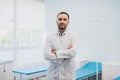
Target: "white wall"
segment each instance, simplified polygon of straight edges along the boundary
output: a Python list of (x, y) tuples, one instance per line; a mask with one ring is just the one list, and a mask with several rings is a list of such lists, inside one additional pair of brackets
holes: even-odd
[(76, 32), (80, 41), (80, 45), (79, 43), (80, 48), (78, 54), (77, 59), (81, 60), (86, 59), (101, 61), (105, 63), (111, 63), (118, 64), (120, 65), (119, 60), (120, 62), (120, 30), (119, 32), (120, 28), (120, 1), (118, 0), (68, 0), (46, 0), (45, 5), (45, 12), (47, 13), (45, 17), (46, 21), (45, 23), (46, 29), (49, 33), (55, 32), (57, 30), (56, 21), (56, 16), (58, 12), (65, 11), (69, 13), (70, 15), (70, 22), (69, 28)]

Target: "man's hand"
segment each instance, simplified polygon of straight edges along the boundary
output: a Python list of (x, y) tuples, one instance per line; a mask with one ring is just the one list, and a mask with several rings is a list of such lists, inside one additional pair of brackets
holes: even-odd
[(74, 46), (71, 45), (69, 45), (67, 49), (70, 49)]
[[(53, 49), (51, 50), (52, 54), (55, 54), (56, 55), (57, 50), (55, 49)], [(69, 45), (67, 49), (70, 49), (74, 46), (71, 45)]]
[(51, 52), (54, 54), (56, 54), (57, 50), (56, 52), (56, 49), (52, 49)]

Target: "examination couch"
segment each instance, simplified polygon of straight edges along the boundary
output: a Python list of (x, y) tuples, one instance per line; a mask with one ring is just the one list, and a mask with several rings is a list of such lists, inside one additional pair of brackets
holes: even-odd
[[(76, 70), (76, 80), (97, 80), (95, 79), (99, 80), (102, 80), (102, 64), (101, 63), (93, 62), (87, 62), (84, 66), (77, 69)], [(34, 78), (34, 80), (36, 80), (36, 77), (37, 77), (38, 77), (38, 76), (37, 74), (39, 74), (39, 78), (40, 77), (43, 76), (45, 76), (46, 72), (48, 68), (48, 65), (44, 65), (46, 64), (42, 65), (44, 64), (40, 65), (24, 68), (16, 69), (13, 70), (14, 75), (15, 74), (18, 74), (20, 77), (19, 76), (20, 80), (24, 80), (24, 77), (22, 76), (27, 76), (34, 75)], [(31, 79), (29, 78), (27, 79), (25, 80), (27, 80)]]

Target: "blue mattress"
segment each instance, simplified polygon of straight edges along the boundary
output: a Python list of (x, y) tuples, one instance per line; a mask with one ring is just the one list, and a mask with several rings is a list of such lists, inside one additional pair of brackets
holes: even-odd
[[(88, 62), (86, 65), (81, 68), (77, 69), (76, 72), (76, 80), (79, 80), (83, 78), (91, 76), (95, 74), (96, 74), (96, 70), (97, 71), (99, 71), (97, 73), (100, 73), (102, 72), (102, 64), (100, 63), (92, 62)], [(95, 66), (98, 65), (98, 68)], [(97, 69), (98, 69), (99, 70), (97, 70)]]
[(48, 65), (39, 65), (30, 67), (25, 68), (15, 69), (14, 68), (13, 73), (22, 74), (29, 75), (38, 73), (47, 71), (48, 67)]
[(120, 76), (114, 79), (112, 80), (120, 80)]

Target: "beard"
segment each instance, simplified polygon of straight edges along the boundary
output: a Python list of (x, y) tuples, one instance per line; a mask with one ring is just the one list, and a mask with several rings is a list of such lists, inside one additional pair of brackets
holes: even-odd
[(61, 28), (63, 27), (57, 27), (61, 30), (65, 30), (66, 28), (67, 27)]
[(67, 26), (66, 26), (62, 24), (58, 25), (58, 28), (61, 30), (65, 30)]

